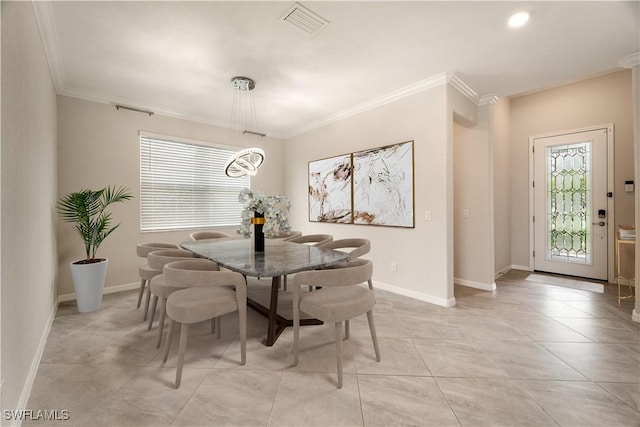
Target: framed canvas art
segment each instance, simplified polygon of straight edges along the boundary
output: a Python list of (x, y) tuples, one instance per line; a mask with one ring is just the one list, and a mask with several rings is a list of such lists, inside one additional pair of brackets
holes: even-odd
[(352, 212), (352, 191), (351, 187), (352, 179), (351, 173), (352, 169), (351, 154), (338, 156), (309, 162), (308, 172), (309, 214), (309, 221), (314, 222), (353, 223)]
[(414, 180), (413, 141), (400, 143), (353, 153), (353, 216), (355, 224), (361, 224), (406, 227), (414, 228)]

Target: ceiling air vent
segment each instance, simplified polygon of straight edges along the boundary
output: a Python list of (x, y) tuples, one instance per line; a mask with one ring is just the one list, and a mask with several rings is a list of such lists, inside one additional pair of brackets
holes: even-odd
[(303, 31), (309, 35), (313, 35), (326, 25), (328, 21), (308, 9), (297, 3), (295, 3), (281, 18), (283, 21), (288, 23)]

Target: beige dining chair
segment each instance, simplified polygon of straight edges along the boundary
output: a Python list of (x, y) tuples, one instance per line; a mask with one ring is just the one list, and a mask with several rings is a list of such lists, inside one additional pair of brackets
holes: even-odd
[(228, 238), (232, 238), (233, 236), (227, 233), (219, 231), (198, 231), (190, 234), (190, 238), (195, 241), (200, 240), (207, 239)]
[(286, 240), (294, 243), (309, 244), (313, 246), (319, 246), (332, 241), (334, 236), (327, 234), (311, 234), (309, 235), (302, 235), (289, 238)]
[(155, 250), (170, 249), (178, 249), (178, 245), (167, 243), (143, 243), (137, 245), (136, 252), (138, 257), (145, 259), (145, 263), (139, 267), (138, 271), (141, 281), (137, 304), (137, 308), (140, 308), (143, 295), (146, 289), (147, 295), (145, 300), (144, 315), (144, 320), (146, 320), (150, 298), (150, 293), (147, 285), (153, 277), (162, 273), (162, 271), (160, 270), (151, 269), (146, 261), (146, 259), (149, 253)]
[[(333, 240), (333, 236), (328, 234), (311, 234), (309, 235), (302, 235), (286, 239), (288, 241), (294, 243), (307, 244), (313, 246), (320, 246)], [(287, 289), (287, 276), (285, 275), (283, 279), (283, 290), (286, 291)]]
[[(208, 320), (218, 319), (225, 314), (238, 311), (241, 358), (240, 365), (246, 365), (246, 301), (247, 297), (246, 282), (244, 278), (240, 273), (223, 271), (219, 271), (217, 264), (211, 261), (197, 259), (169, 263), (164, 266), (163, 275), (167, 283), (182, 288), (170, 294), (167, 299), (166, 310), (169, 320), (169, 327), (163, 361), (166, 362), (169, 354), (173, 332), (177, 323), (181, 325), (177, 367), (175, 385), (179, 389), (187, 345), (190, 325), (196, 323)], [(220, 338), (221, 323), (217, 321), (218, 338)]]
[[(324, 249), (339, 250), (349, 253), (349, 258), (345, 261), (340, 262), (328, 267), (329, 269), (342, 267), (346, 266), (363, 255), (367, 254), (370, 250), (371, 246), (369, 239), (359, 238), (349, 238), (345, 239), (334, 240), (321, 245), (319, 247)], [(373, 285), (371, 277), (368, 281), (369, 289), (373, 290)]]
[(284, 232), (280, 233), (273, 237), (270, 238), (275, 239), (280, 239), (286, 241), (290, 240), (290, 239), (298, 237), (302, 235), (301, 231), (290, 231), (288, 232)]
[[(158, 334), (157, 347), (160, 347), (162, 338), (164, 323), (166, 298), (173, 292), (182, 288), (167, 284), (165, 280), (164, 274), (159, 274), (152, 279), (149, 285), (149, 290), (153, 297), (149, 316), (148, 331), (152, 328), (153, 321), (158, 303), (160, 301), (158, 328)], [(151, 252), (148, 256), (148, 260), (150, 267), (163, 272), (164, 266), (171, 262), (182, 260), (186, 258), (195, 258), (192, 252), (180, 249), (164, 250)], [(206, 259), (201, 261), (209, 262)]]
[[(293, 316), (294, 338), (293, 342), (294, 366), (299, 363), (299, 345), (300, 313), (303, 312), (326, 323), (334, 323), (335, 329), (337, 368), (338, 379), (337, 387), (342, 389), (343, 379), (342, 356), (343, 351), (342, 322), (345, 322), (345, 339), (349, 339), (349, 331), (348, 324), (349, 320), (366, 313), (377, 362), (381, 361), (373, 315), (373, 308), (376, 303), (373, 291), (358, 285), (371, 279), (373, 270), (372, 261), (357, 258), (344, 267), (327, 270), (320, 270), (304, 271), (296, 274), (293, 281)], [(314, 286), (323, 288), (314, 292), (301, 292), (301, 286)]]

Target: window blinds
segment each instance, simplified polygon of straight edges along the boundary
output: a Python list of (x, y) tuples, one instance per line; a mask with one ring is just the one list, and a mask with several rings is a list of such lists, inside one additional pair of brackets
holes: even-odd
[(152, 231), (202, 228), (218, 226), (234, 226), (240, 224), (240, 217), (243, 206), (238, 200), (238, 195), (241, 189), (250, 186), (250, 177), (230, 178), (225, 175), (224, 168), (226, 161), (234, 152), (233, 150), (190, 142), (179, 141), (170, 137), (162, 137), (140, 133), (141, 214), (141, 231)]

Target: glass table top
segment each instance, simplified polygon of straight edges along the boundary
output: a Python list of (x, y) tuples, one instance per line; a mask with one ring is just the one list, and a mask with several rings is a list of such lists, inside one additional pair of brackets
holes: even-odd
[(334, 250), (322, 249), (309, 245), (289, 242), (276, 239), (265, 239), (265, 252), (254, 252), (252, 239), (208, 239), (182, 243), (181, 247), (201, 257), (209, 259), (230, 270), (238, 272), (247, 276), (260, 277), (271, 277), (282, 276), (301, 271), (321, 268), (348, 259), (350, 254)]

